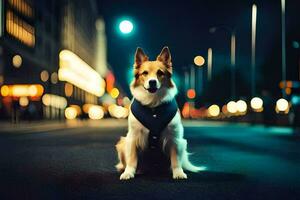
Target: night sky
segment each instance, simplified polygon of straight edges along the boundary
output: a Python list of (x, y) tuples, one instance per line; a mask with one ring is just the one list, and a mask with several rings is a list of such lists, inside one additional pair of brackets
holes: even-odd
[[(278, 84), (281, 79), (281, 13), (280, 0), (248, 1), (236, 1), (232, 0), (224, 1), (211, 0), (207, 1), (202, 0), (194, 1), (143, 1), (139, 0), (125, 1), (116, 1), (106, 0), (98, 2), (99, 10), (106, 22), (106, 28), (108, 44), (108, 61), (115, 73), (120, 84), (128, 92), (128, 84), (133, 61), (133, 56), (137, 46), (141, 46), (151, 59), (155, 59), (162, 47), (166, 45), (170, 47), (173, 60), (173, 67), (179, 81), (183, 83), (183, 72), (191, 67), (194, 56), (199, 55), (207, 57), (207, 49), (211, 47), (213, 51), (213, 81), (209, 84), (204, 85), (204, 90), (200, 96), (209, 101), (225, 101), (229, 98), (230, 82), (229, 70), (230, 58), (230, 33), (220, 30), (213, 34), (209, 33), (209, 27), (224, 25), (236, 28), (237, 46), (236, 60), (237, 74), (237, 96), (246, 98), (250, 96), (251, 50), (251, 6), (255, 2), (258, 8), (257, 23), (257, 49), (256, 53), (257, 61), (257, 95), (264, 89), (270, 90), (274, 96), (279, 94)], [(287, 46), (287, 80), (297, 80), (299, 57), (299, 49), (292, 48), (292, 41), (300, 41), (300, 28), (299, 15), (300, 2), (296, 0), (286, 0)], [(129, 36), (122, 36), (118, 30), (118, 23), (125, 16), (134, 22), (135, 28), (134, 33)], [(206, 74), (206, 64), (203, 69)], [(179, 88), (184, 88), (179, 83)]]

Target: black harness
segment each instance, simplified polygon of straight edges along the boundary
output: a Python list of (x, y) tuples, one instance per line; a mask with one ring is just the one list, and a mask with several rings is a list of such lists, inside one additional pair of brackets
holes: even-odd
[(148, 143), (150, 148), (153, 147), (151, 146), (158, 147), (159, 142), (158, 142), (161, 136), (162, 131), (164, 130), (177, 113), (178, 107), (175, 99), (169, 102), (164, 103), (156, 107), (152, 108), (142, 105), (138, 100), (134, 99), (131, 105), (131, 111), (138, 121), (142, 123), (146, 128), (150, 130), (148, 141), (150, 143)]
[(162, 151), (160, 140), (161, 134), (174, 117), (178, 111), (178, 107), (175, 99), (169, 102), (164, 103), (156, 107), (152, 108), (142, 105), (138, 100), (134, 99), (131, 105), (131, 112), (139, 122), (149, 130), (148, 143), (148, 147), (149, 147), (139, 161), (140, 162), (149, 166), (153, 164), (156, 168), (158, 163), (162, 165), (163, 161), (165, 166), (169, 167), (169, 160), (167, 159)]

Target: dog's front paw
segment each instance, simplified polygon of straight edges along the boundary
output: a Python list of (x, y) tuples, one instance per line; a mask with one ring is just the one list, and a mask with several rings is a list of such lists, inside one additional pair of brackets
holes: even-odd
[(173, 172), (173, 179), (187, 179), (187, 176), (184, 172), (182, 168), (176, 168), (172, 170)]
[(130, 167), (126, 167), (125, 171), (121, 174), (120, 179), (121, 180), (126, 180), (134, 178), (135, 173), (135, 169)]

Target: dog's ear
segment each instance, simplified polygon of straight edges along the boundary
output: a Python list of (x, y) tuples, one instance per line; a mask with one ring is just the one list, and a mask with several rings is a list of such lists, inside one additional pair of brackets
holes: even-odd
[(140, 67), (140, 66), (143, 62), (148, 61), (148, 58), (140, 47), (137, 47), (135, 54), (135, 56), (134, 67), (136, 68)]
[(170, 74), (171, 76), (172, 72), (172, 69), (171, 54), (169, 49), (166, 45), (162, 50), (160, 54), (157, 56), (157, 60), (162, 62), (166, 65), (167, 69), (167, 70)]

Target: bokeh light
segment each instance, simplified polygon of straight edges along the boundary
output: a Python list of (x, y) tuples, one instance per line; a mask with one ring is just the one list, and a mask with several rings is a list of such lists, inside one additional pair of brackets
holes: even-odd
[(283, 112), (287, 111), (289, 108), (289, 104), (287, 100), (282, 98), (281, 97), (278, 101), (277, 99), (276, 105), (276, 109), (277, 107), (278, 111)]
[(243, 113), (247, 111), (247, 103), (245, 101), (241, 100), (240, 100), (236, 102), (237, 106), (237, 111), (241, 113)]
[(12, 62), (13, 66), (16, 68), (20, 68), (22, 64), (22, 57), (19, 55), (15, 55), (14, 57), (13, 55)]
[(200, 67), (201, 66), (203, 66), (205, 62), (205, 59), (201, 56), (196, 56), (194, 59), (194, 64)]
[(190, 99), (194, 99), (196, 97), (196, 93), (194, 89), (189, 89), (187, 92), (187, 97)]
[(214, 105), (212, 105), (208, 108), (208, 112), (210, 116), (215, 117), (217, 117), (220, 113), (220, 109), (218, 105), (212, 104)]
[(124, 34), (128, 34), (132, 32), (133, 28), (133, 23), (131, 21), (127, 20), (124, 20), (120, 22), (119, 27), (120, 31)]
[(254, 110), (258, 110), (262, 109), (263, 105), (263, 101), (262, 99), (258, 97), (255, 97), (251, 99), (250, 104), (252, 109)]
[(68, 107), (67, 109), (66, 107), (65, 114), (66, 119), (75, 119), (76, 118), (78, 113), (77, 112), (76, 108), (72, 107)]
[(227, 103), (227, 109), (229, 113), (233, 114), (237, 112), (237, 103), (233, 101), (231, 101)]

